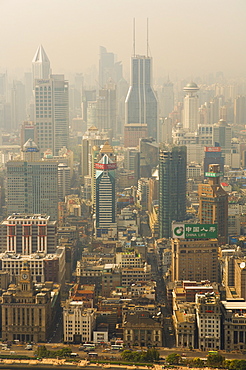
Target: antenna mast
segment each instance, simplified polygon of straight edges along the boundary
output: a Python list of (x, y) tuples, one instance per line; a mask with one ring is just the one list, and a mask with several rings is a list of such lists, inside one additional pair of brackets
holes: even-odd
[(136, 56), (135, 51), (135, 18), (133, 18), (133, 56), (135, 57)]
[(149, 46), (149, 41), (148, 28), (148, 17), (147, 20), (147, 41), (146, 39), (147, 43), (146, 47), (147, 45), (147, 56), (148, 58)]

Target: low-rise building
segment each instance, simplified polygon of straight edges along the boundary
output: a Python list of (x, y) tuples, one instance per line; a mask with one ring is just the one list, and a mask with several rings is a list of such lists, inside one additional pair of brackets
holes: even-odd
[(90, 342), (92, 339), (92, 335), (95, 325), (95, 317), (96, 309), (92, 308), (88, 309), (84, 308), (84, 301), (79, 301), (67, 300), (65, 305), (63, 308), (63, 328), (64, 342), (70, 343), (75, 342), (75, 343)]
[(223, 326), (224, 350), (246, 350), (246, 302), (242, 300), (233, 300), (231, 301), (222, 301)]
[(34, 285), (32, 279), (31, 272), (26, 264), (21, 270), (17, 285), (10, 285), (7, 291), (2, 294), (1, 314), (2, 330), (2, 340), (7, 341), (12, 341), (17, 340), (25, 342), (47, 342), (56, 319), (59, 305), (60, 288), (59, 285), (53, 287), (53, 284), (41, 285)]
[(163, 342), (162, 338), (162, 334), (163, 326), (160, 320), (152, 318), (150, 313), (145, 311), (140, 311), (142, 312), (138, 312), (131, 314), (126, 314), (123, 321), (123, 336), (124, 344), (128, 346), (155, 347), (161, 347)]
[(221, 337), (221, 305), (219, 297), (212, 293), (207, 293), (203, 294), (196, 294), (196, 313), (198, 333), (198, 348), (201, 350), (218, 350), (222, 348)]

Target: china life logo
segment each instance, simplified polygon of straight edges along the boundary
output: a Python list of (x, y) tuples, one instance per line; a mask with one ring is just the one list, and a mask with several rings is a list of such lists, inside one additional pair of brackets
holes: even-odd
[(173, 238), (183, 238), (186, 236), (184, 235), (185, 229), (184, 224), (174, 224), (173, 227)]

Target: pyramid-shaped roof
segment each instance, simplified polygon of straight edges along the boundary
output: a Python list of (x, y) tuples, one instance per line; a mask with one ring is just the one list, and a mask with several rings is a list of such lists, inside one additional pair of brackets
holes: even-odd
[(40, 45), (37, 50), (35, 55), (33, 59), (33, 63), (37, 62), (42, 63), (50, 63), (49, 58), (48, 58), (46, 53), (42, 45)]
[(112, 153), (114, 152), (112, 147), (108, 142), (107, 140), (102, 147), (100, 151), (102, 153)]

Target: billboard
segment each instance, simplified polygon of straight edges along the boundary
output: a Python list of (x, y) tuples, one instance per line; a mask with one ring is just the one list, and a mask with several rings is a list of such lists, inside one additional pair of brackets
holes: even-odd
[(212, 239), (217, 238), (217, 224), (193, 224), (175, 223), (175, 221), (172, 225), (172, 237), (174, 238), (195, 239)]
[(223, 172), (217, 172), (219, 173), (211, 172), (205, 172), (205, 177), (219, 177), (223, 176)]
[(114, 163), (103, 164), (105, 163), (96, 163), (94, 164), (94, 168), (100, 170), (115, 170), (117, 168), (117, 164), (113, 162)]
[(221, 147), (209, 147), (205, 146), (204, 149), (205, 152), (221, 152)]

